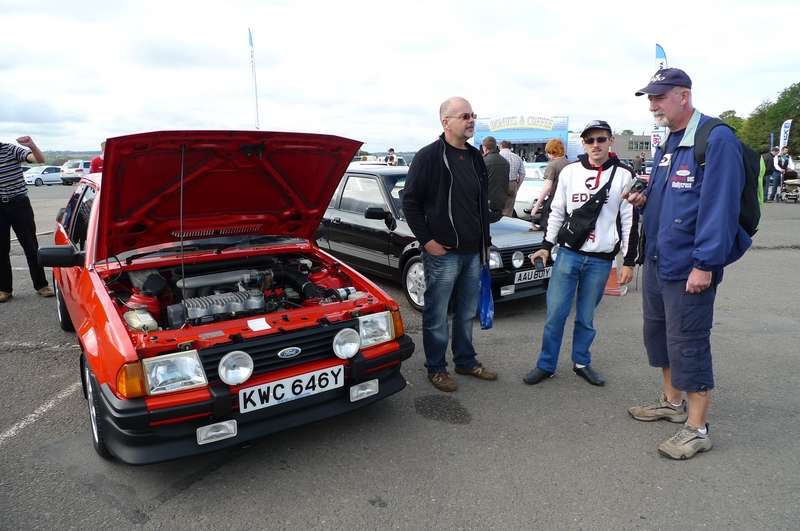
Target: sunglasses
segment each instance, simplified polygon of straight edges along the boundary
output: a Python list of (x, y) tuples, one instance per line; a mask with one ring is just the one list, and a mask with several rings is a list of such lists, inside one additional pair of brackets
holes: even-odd
[(599, 144), (602, 144), (608, 141), (610, 137), (604, 136), (601, 136), (597, 137), (590, 137), (583, 139), (583, 142), (588, 145), (592, 145), (596, 142), (595, 141)]
[(465, 121), (472, 119), (474, 120), (477, 119), (477, 114), (473, 112), (474, 113), (463, 113), (456, 115), (449, 115), (446, 117), (459, 118)]

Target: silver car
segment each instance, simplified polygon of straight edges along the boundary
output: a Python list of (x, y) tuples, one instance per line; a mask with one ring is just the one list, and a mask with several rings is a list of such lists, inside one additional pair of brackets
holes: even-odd
[(30, 168), (23, 173), (26, 185), (40, 186), (45, 185), (62, 184), (61, 173), (61, 168), (57, 166), (48, 166), (36, 166)]

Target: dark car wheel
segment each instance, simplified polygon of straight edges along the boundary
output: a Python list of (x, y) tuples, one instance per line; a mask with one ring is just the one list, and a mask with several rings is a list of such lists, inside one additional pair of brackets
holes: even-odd
[(74, 326), (67, 312), (65, 304), (60, 290), (54, 276), (52, 284), (53, 284), (57, 309), (57, 315), (59, 323), (61, 329), (68, 332), (74, 332)]
[(38, 187), (43, 185), (43, 180), (40, 178), (36, 178), (34, 184), (34, 185)]
[(403, 291), (407, 299), (413, 308), (421, 312), (424, 307), (424, 302), (425, 282), (423, 261), (419, 254), (408, 259), (403, 269), (402, 278), (402, 285)]
[(112, 456), (104, 442), (102, 426), (98, 419), (100, 404), (97, 392), (92, 381), (91, 374), (88, 364), (82, 355), (81, 360), (82, 369), (90, 422), (93, 447), (98, 454), (105, 459), (111, 459)]

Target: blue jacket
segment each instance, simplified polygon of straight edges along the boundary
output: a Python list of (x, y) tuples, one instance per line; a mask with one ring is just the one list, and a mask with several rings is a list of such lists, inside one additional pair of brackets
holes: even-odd
[(695, 133), (699, 124), (709, 118), (695, 110), (671, 158), (666, 154), (679, 138), (675, 135), (666, 139), (656, 151), (650, 182), (646, 191), (647, 199), (643, 213), (646, 257), (657, 261), (659, 277), (665, 280), (685, 280), (693, 268), (721, 274), (723, 267), (739, 259), (750, 246), (751, 239), (738, 223), (741, 197), (745, 182), (741, 145), (731, 130), (724, 126), (714, 127), (709, 135), (704, 168), (696, 164), (694, 154)]

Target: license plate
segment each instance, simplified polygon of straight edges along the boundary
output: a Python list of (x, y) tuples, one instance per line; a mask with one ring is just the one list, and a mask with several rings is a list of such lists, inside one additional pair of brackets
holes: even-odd
[(331, 367), (239, 390), (239, 409), (241, 413), (245, 413), (310, 396), (344, 386), (344, 376), (343, 365)]
[(532, 269), (524, 271), (520, 271), (516, 273), (514, 283), (517, 284), (539, 280), (545, 279), (550, 277), (551, 275), (552, 266), (548, 266), (541, 270)]

